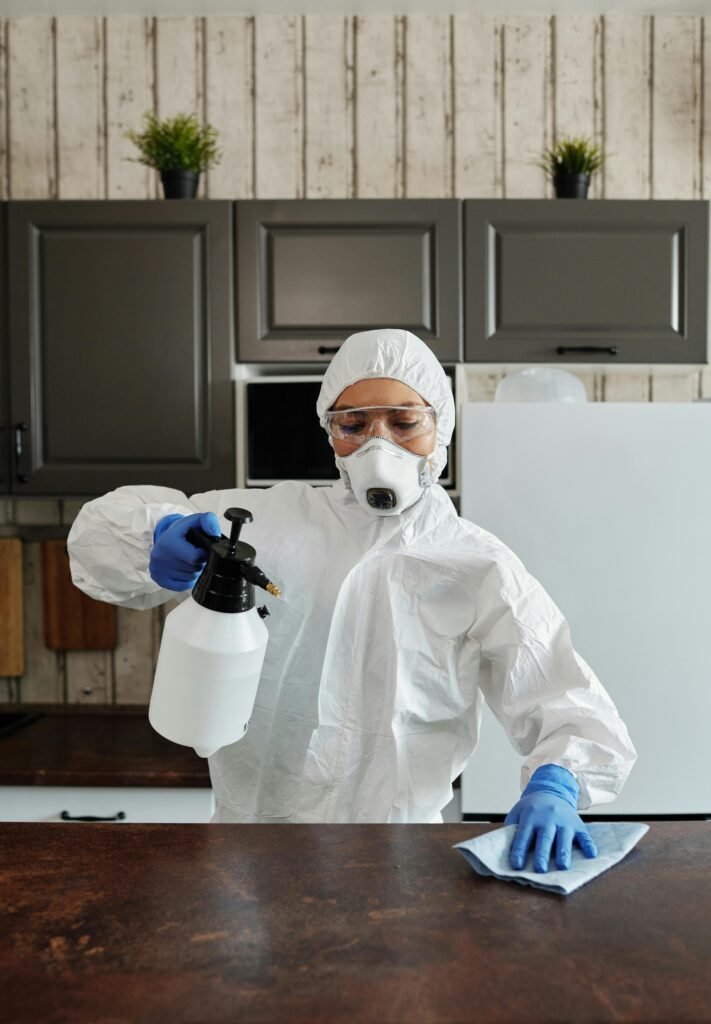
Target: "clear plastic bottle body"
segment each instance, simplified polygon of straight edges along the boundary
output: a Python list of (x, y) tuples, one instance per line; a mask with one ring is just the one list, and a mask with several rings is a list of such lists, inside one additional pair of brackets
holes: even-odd
[(200, 756), (206, 757), (222, 747), (240, 740), (246, 732), (254, 704), (268, 639), (268, 632), (256, 609), (235, 613), (216, 612), (199, 605), (191, 596), (166, 616), (149, 708), (149, 721), (156, 731), (171, 741), (194, 748)]

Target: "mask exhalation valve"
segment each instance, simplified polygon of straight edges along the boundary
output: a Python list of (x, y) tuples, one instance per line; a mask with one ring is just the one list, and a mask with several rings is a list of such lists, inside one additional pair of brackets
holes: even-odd
[(369, 488), (367, 491), (367, 500), (369, 505), (376, 509), (391, 509), (395, 508), (397, 503), (395, 493), (392, 489), (386, 488)]

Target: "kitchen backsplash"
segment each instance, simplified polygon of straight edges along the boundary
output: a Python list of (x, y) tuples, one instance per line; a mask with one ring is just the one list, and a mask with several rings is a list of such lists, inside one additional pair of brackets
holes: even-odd
[[(161, 607), (145, 611), (117, 608), (117, 647), (111, 651), (50, 651), (44, 643), (41, 573), (41, 547), (39, 541), (25, 541), (23, 546), (24, 651), (25, 671), (20, 679), (0, 679), (0, 701), (31, 703), (117, 703), (148, 704), (164, 617), (177, 603), (172, 600)], [(21, 526), (63, 524), (69, 527), (85, 500), (27, 499), (0, 499), (0, 524)]]
[[(711, 109), (703, 101), (703, 82), (711, 80), (711, 18), (679, 16), (463, 16), (389, 16), (36, 17), (0, 19), (0, 198), (160, 198), (157, 175), (131, 159), (137, 152), (124, 135), (151, 108), (162, 117), (192, 109), (219, 128), (222, 162), (202, 178), (198, 195), (209, 198), (490, 197), (546, 197), (552, 193), (534, 159), (561, 133), (590, 135), (609, 150), (609, 160), (591, 188), (592, 198), (702, 198), (711, 196)], [(21, 679), (0, 679), (0, 701), (147, 704), (163, 622), (175, 601), (149, 611), (118, 609), (118, 647), (108, 652), (47, 650), (43, 642), (39, 543), (24, 544), (25, 672)], [(687, 401), (711, 395), (711, 370), (649, 367), (648, 372), (576, 371), (593, 401)], [(71, 524), (83, 501), (0, 499), (0, 524)], [(469, 366), (465, 372), (469, 400), (491, 400), (498, 378), (509, 368)]]

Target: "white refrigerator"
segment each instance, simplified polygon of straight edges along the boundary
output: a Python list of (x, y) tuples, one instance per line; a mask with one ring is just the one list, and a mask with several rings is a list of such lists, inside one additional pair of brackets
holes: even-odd
[[(519, 556), (528, 570), (541, 582), (569, 622), (573, 643), (614, 699), (638, 752), (638, 759), (618, 799), (583, 812), (592, 817), (711, 816), (711, 403), (615, 403), (559, 404), (502, 402), (465, 404), (460, 422), (461, 515), (497, 535)], [(513, 750), (504, 730), (485, 705), (479, 746), (461, 778), (462, 814), (469, 820), (507, 812), (519, 796), (521, 756)]]

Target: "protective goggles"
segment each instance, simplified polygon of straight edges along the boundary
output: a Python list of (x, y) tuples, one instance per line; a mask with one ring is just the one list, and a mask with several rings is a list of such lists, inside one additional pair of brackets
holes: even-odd
[(402, 444), (427, 433), (434, 429), (436, 422), (435, 410), (429, 406), (409, 406), (376, 406), (334, 410), (330, 410), (325, 413), (326, 429), (330, 436), (357, 445), (364, 443), (368, 438), (374, 435), (390, 437), (394, 442)]

